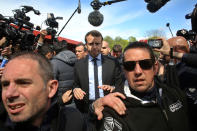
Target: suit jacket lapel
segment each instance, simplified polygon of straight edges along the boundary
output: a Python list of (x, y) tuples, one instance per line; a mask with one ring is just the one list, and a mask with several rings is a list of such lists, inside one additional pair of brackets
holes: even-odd
[(88, 66), (89, 60), (89, 56), (88, 54), (84, 60), (84, 64), (81, 64), (85, 66), (81, 69), (85, 71), (81, 71), (85, 73), (81, 74), (82, 77), (84, 77), (84, 80), (86, 91), (87, 94), (85, 96), (88, 101), (89, 99), (89, 75), (88, 70), (89, 66), (88, 68), (89, 64)]
[[(82, 78), (83, 76), (85, 81), (83, 81), (87, 84), (86, 87), (88, 87), (89, 87), (89, 77), (88, 68), (89, 64), (88, 66), (89, 60), (89, 56), (87, 55), (84, 62), (86, 64), (82, 64), (84, 65), (84, 68), (81, 69), (84, 69), (84, 74), (80, 74), (82, 75)], [(88, 88), (88, 92), (89, 92), (89, 88)]]
[(106, 77), (105, 72), (107, 68), (107, 63), (106, 65), (105, 56), (104, 58), (102, 54), (101, 56), (102, 68), (102, 83), (106, 83), (103, 81), (107, 78), (104, 77)]
[[(101, 55), (102, 65), (102, 84), (106, 83), (105, 79), (106, 80), (108, 79), (106, 77), (108, 76), (106, 75), (108, 68), (109, 70), (109, 66), (105, 57), (106, 56)], [(104, 91), (104, 95), (108, 94), (107, 93), (107, 91)]]

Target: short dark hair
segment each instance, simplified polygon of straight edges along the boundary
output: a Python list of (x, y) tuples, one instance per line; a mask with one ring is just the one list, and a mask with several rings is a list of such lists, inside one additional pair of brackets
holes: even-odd
[(87, 44), (87, 38), (86, 40), (87, 36), (92, 35), (94, 37), (101, 37), (103, 42), (103, 37), (101, 33), (100, 32), (96, 30), (91, 30), (93, 31), (89, 31), (85, 36), (85, 41)]
[(77, 44), (75, 48), (81, 46), (85, 47), (84, 48), (85, 53), (87, 50), (86, 45), (82, 43), (79, 43), (78, 46)]
[(124, 61), (124, 56), (125, 58), (124, 54), (127, 50), (132, 49), (138, 48), (145, 49), (149, 52), (152, 62), (155, 63), (155, 57), (152, 49), (147, 43), (141, 42), (133, 42), (129, 43), (129, 45), (124, 49), (123, 56), (123, 63)]
[(16, 59), (24, 58), (25, 59), (29, 59), (37, 61), (39, 66), (38, 69), (39, 67), (39, 72), (45, 84), (50, 80), (54, 79), (53, 74), (53, 70), (51, 65), (48, 59), (45, 57), (37, 53), (33, 52), (30, 52), (24, 51), (22, 52), (17, 53), (13, 55), (12, 54), (10, 61)]
[(53, 49), (48, 45), (50, 44), (45, 44), (39, 48), (38, 49), (38, 53), (44, 56), (48, 54), (46, 53), (53, 53)]
[(119, 44), (115, 44), (112, 49), (114, 53), (115, 52), (122, 52), (122, 46)]

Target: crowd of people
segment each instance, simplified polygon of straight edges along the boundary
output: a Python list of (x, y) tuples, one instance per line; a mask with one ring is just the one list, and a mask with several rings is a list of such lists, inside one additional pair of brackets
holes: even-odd
[[(5, 67), (0, 68), (1, 82), (1, 93), (2, 97), (1, 101), (0, 124), (0, 129), (7, 131), (30, 130), (40, 130), (47, 131), (51, 130), (58, 131), (113, 131), (130, 131), (134, 130), (139, 131), (151, 130), (176, 131), (192, 131), (196, 130), (196, 107), (197, 101), (196, 80), (197, 76), (196, 61), (196, 53), (191, 52), (191, 49), (196, 50), (196, 39), (189, 45), (187, 40), (181, 36), (174, 37), (166, 40), (162, 37), (163, 45), (161, 49), (151, 48), (147, 43), (139, 42), (132, 42), (122, 51), (121, 45), (114, 45), (111, 51), (108, 41), (104, 41), (101, 33), (96, 30), (91, 30), (85, 36), (85, 44), (82, 43), (76, 46), (75, 52), (68, 50), (66, 42), (61, 42), (55, 51), (45, 42), (44, 37), (46, 35), (43, 30), (35, 50), (31, 52), (24, 51), (12, 52), (11, 46), (4, 48), (1, 54), (5, 59), (5, 55), (9, 60)], [(159, 52), (160, 56), (156, 57), (154, 52)], [(3, 37), (2, 42), (6, 42)]]
[(0, 90), (1, 94), (0, 107), (0, 131), (97, 131), (175, 131), (197, 131), (197, 86), (196, 82), (197, 78), (197, 35), (191, 39), (178, 35), (169, 39), (159, 38), (162, 42), (162, 48), (152, 48), (149, 44), (137, 41), (129, 43), (125, 49), (122, 49), (121, 45), (115, 44), (111, 49), (108, 42), (104, 40), (102, 34), (96, 30), (92, 30), (86, 33), (85, 38), (85, 43), (78, 44), (73, 51), (69, 50), (68, 45), (65, 41), (58, 42), (53, 40), (53, 44), (49, 44), (45, 38), (47, 34), (47, 30), (42, 30), (33, 51), (22, 51), (17, 44), (10, 44), (3, 46), (7, 41), (5, 36), (0, 39), (1, 55), (2, 60), (0, 70), (1, 87)]

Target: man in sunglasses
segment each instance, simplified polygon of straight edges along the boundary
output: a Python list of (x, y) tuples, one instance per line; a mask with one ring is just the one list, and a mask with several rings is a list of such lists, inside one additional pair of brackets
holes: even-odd
[[(128, 45), (125, 49), (123, 55), (123, 67), (126, 79), (124, 86), (121, 88), (115, 89), (115, 93), (112, 93), (106, 96), (95, 101), (90, 107), (91, 114), (93, 117), (96, 113), (98, 121), (95, 119), (91, 121), (95, 123), (97, 130), (102, 131), (106, 130), (115, 131), (154, 131), (184, 131), (188, 130), (188, 122), (186, 112), (185, 102), (185, 98), (183, 94), (180, 89), (175, 86), (170, 87), (161, 82), (156, 76), (157, 72), (158, 65), (156, 61), (152, 50), (148, 44), (140, 42), (135, 42)], [(94, 129), (96, 127), (90, 127)]]

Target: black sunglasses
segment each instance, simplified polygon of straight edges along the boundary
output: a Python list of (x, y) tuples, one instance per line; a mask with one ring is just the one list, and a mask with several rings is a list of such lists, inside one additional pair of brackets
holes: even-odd
[(152, 60), (150, 59), (143, 59), (145, 60), (133, 61), (129, 61), (123, 62), (123, 66), (125, 70), (129, 71), (133, 71), (135, 68), (137, 62), (138, 62), (141, 68), (145, 70), (152, 68), (153, 64), (154, 64)]

